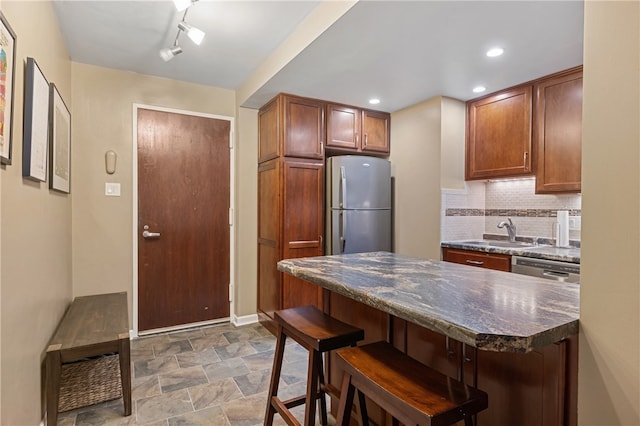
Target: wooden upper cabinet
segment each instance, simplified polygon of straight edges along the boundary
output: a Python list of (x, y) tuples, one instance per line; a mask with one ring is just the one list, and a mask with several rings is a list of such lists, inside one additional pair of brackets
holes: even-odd
[(363, 135), (362, 146), (362, 151), (367, 152), (377, 152), (389, 154), (390, 152), (390, 114), (376, 111), (364, 110), (362, 112), (362, 131)]
[(334, 150), (386, 154), (390, 154), (390, 114), (382, 112), (367, 110), (349, 106), (329, 103), (327, 107), (327, 147)]
[(324, 103), (316, 100), (295, 97), (287, 95), (283, 96), (284, 110), (284, 156), (317, 159), (324, 159), (324, 154)]
[(258, 147), (258, 164), (277, 157), (280, 155), (280, 116), (280, 98), (276, 97), (259, 110), (258, 121), (259, 142)]
[(335, 104), (327, 104), (327, 147), (350, 149), (351, 150), (357, 150), (360, 144), (361, 124), (361, 114), (359, 109), (347, 106)]
[(324, 159), (324, 137), (325, 133), (324, 112), (324, 102), (312, 99), (298, 97), (284, 94), (280, 94), (260, 109), (259, 114), (259, 136), (258, 159), (259, 163), (281, 156), (316, 159)]
[(535, 85), (535, 125), (533, 130), (536, 165), (536, 193), (571, 192), (581, 192), (581, 153), (582, 131), (582, 70), (578, 69), (563, 75), (559, 75), (542, 81)]
[(531, 160), (532, 86), (527, 85), (518, 87), (467, 103), (466, 174), (467, 180), (532, 174)]

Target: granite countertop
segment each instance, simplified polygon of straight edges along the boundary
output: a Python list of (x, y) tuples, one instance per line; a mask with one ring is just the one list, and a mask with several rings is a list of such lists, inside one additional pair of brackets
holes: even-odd
[(575, 263), (580, 264), (580, 248), (573, 247), (569, 248), (565, 248), (548, 245), (544, 245), (523, 247), (500, 247), (491, 245), (490, 240), (486, 240), (486, 244), (480, 245), (468, 240), (463, 241), (446, 241), (441, 243), (441, 247), (453, 248), (469, 250), (488, 253), (495, 253), (535, 258)]
[(523, 275), (466, 266), (448, 262), (416, 258), (385, 252), (312, 257), (278, 261), (279, 270), (388, 313), (482, 350), (501, 352), (527, 352), (561, 340), (578, 333), (579, 305), (579, 285), (535, 278)]

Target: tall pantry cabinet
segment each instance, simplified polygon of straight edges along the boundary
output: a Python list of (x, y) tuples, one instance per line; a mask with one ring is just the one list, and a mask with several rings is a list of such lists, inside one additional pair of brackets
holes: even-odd
[(325, 134), (324, 113), (325, 104), (321, 101), (283, 94), (279, 94), (259, 110), (258, 188), (258, 311), (262, 323), (271, 328), (274, 310), (309, 304), (321, 306), (321, 291), (319, 287), (277, 271), (276, 264), (280, 259), (322, 255), (323, 251), (324, 161), (324, 138)]

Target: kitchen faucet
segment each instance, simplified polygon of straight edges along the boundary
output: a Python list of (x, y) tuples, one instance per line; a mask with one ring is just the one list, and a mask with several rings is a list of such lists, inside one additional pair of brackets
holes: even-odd
[(497, 226), (497, 227), (501, 229), (505, 227), (507, 228), (508, 236), (509, 234), (509, 239), (511, 242), (515, 242), (516, 234), (516, 227), (513, 223), (510, 217), (507, 217), (508, 223), (505, 221), (500, 222)]

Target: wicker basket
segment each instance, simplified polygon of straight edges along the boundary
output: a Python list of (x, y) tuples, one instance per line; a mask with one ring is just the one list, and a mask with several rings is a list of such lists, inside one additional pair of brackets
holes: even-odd
[(119, 356), (116, 354), (98, 357), (62, 365), (58, 411), (62, 412), (122, 397), (119, 361)]

